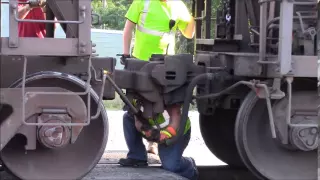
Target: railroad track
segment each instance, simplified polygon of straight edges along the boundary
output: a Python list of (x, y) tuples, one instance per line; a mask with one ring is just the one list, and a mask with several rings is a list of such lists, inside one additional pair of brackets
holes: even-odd
[[(120, 167), (115, 164), (103, 164), (99, 163), (83, 180), (144, 180), (148, 180), (152, 179), (161, 180), (188, 180), (184, 178), (172, 173), (166, 171), (162, 169), (158, 166), (152, 166), (145, 168), (128, 168)], [(258, 180), (245, 170), (233, 169), (227, 166), (200, 166), (198, 167), (200, 175), (199, 180)], [(1, 180), (20, 180), (3, 171), (0, 174)]]
[[(148, 159), (150, 166), (146, 168), (130, 168), (120, 167), (117, 163), (119, 158), (125, 157), (126, 152), (115, 152), (111, 152), (105, 153), (99, 163), (83, 180), (147, 180), (188, 180), (171, 172), (163, 170), (161, 167), (160, 161), (157, 156), (150, 154)], [(257, 180), (253, 175), (246, 170), (240, 169), (233, 169), (227, 166), (197, 166), (200, 174), (199, 180)], [(3, 170), (0, 174), (0, 179), (3, 180), (20, 180), (12, 176), (8, 173)]]

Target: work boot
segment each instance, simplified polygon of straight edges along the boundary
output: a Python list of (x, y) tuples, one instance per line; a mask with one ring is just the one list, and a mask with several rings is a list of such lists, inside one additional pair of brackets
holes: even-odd
[(148, 148), (147, 152), (155, 155), (158, 155), (157, 143), (152, 142), (148, 142)]
[(122, 166), (138, 166), (136, 167), (144, 166), (148, 166), (148, 162), (147, 161), (139, 160), (128, 158), (122, 158), (119, 160), (119, 164)]
[(199, 172), (196, 165), (195, 161), (191, 156), (190, 158), (193, 165), (194, 166), (195, 174), (191, 179), (192, 180), (198, 180), (199, 176)]

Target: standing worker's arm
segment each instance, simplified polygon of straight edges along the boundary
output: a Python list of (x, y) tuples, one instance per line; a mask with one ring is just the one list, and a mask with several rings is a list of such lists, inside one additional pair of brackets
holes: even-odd
[(125, 26), (123, 32), (123, 54), (125, 55), (129, 55), (130, 53), (130, 46), (132, 38), (133, 31), (134, 29), (136, 24), (129, 20), (126, 20)]
[(179, 15), (179, 19), (177, 23), (179, 29), (183, 35), (187, 38), (191, 39), (194, 37), (195, 29), (195, 21), (191, 14), (190, 14), (188, 9), (186, 5), (181, 1), (179, 1), (179, 8), (177, 8), (178, 13)]
[(130, 6), (128, 11), (125, 16), (127, 20), (123, 31), (123, 54), (128, 55), (130, 54), (130, 48), (132, 37), (133, 31), (135, 27), (138, 22), (140, 14), (142, 9), (142, 5), (141, 0), (134, 0), (132, 4)]
[(187, 26), (183, 32), (182, 30), (182, 34), (187, 38), (192, 39), (194, 37), (195, 27), (195, 21), (193, 17), (191, 16), (190, 15), (190, 19)]

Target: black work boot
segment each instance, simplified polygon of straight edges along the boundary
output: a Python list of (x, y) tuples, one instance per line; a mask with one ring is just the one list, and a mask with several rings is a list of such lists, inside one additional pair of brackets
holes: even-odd
[(147, 161), (139, 160), (128, 158), (122, 158), (119, 160), (119, 164), (122, 166), (134, 166), (139, 167), (144, 166), (148, 166), (148, 162)]

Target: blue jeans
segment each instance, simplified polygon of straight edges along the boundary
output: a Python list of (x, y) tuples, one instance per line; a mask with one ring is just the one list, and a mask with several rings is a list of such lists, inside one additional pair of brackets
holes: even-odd
[[(159, 143), (158, 147), (159, 151), (159, 156), (162, 163), (162, 166), (164, 169), (180, 175), (189, 179), (190, 179), (195, 175), (196, 171), (191, 159), (190, 158), (182, 157), (182, 155), (189, 142), (191, 133), (191, 129), (174, 144), (168, 147)], [(132, 116), (127, 113), (125, 113), (123, 117), (123, 122), (124, 134), (125, 138), (129, 151), (126, 158), (128, 158), (147, 161), (147, 153), (144, 143), (143, 145), (142, 137), (140, 132), (136, 130), (133, 116)]]

